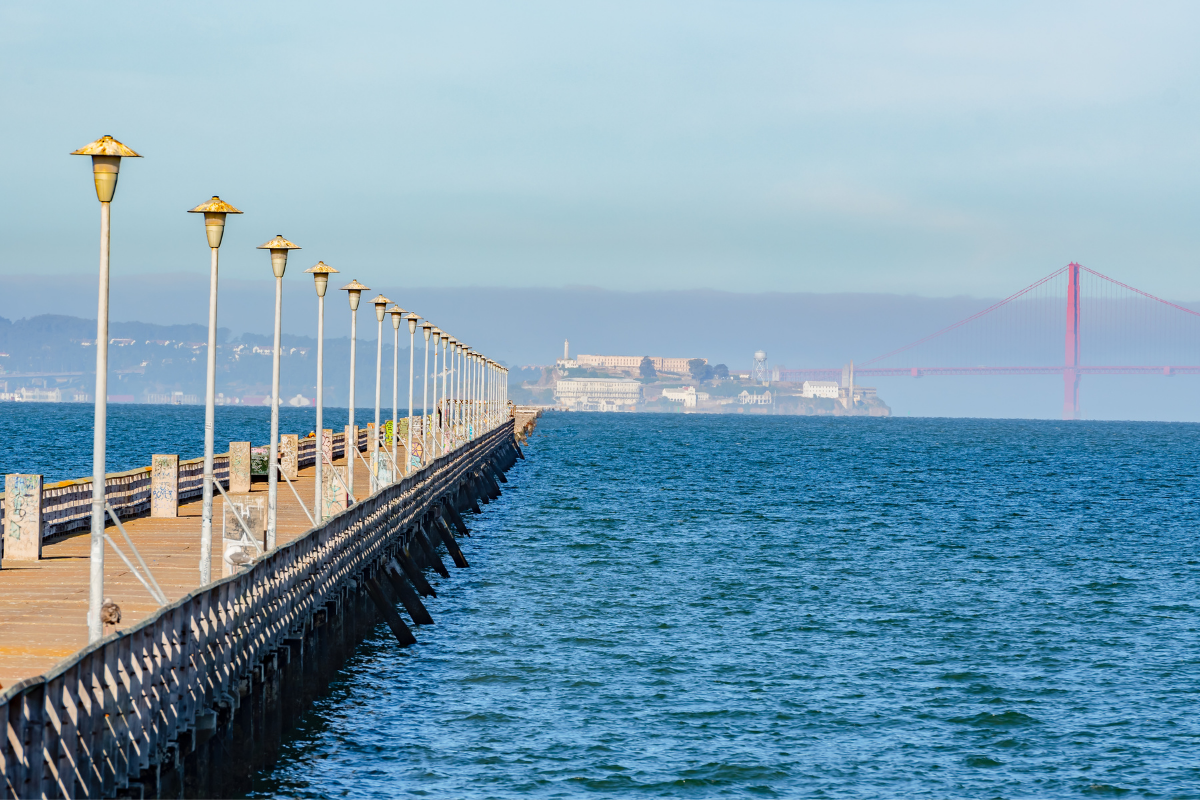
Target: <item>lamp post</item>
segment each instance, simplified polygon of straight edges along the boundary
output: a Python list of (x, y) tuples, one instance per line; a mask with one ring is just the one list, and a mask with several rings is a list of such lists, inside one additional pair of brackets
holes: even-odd
[(210, 273), (208, 350), (207, 355), (205, 416), (203, 490), (200, 559), (200, 582), (203, 587), (211, 581), (213, 495), (213, 448), (215, 409), (216, 338), (217, 328), (218, 254), (227, 215), (244, 213), (214, 195), (211, 200), (192, 209), (187, 213), (202, 213), (211, 256)]
[[(396, 440), (398, 429), (398, 344), (399, 329), (404, 310), (394, 304), (388, 311), (394, 329), (393, 368), (393, 388), (392, 427), (389, 444), (391, 452), (392, 469), (398, 471), (397, 451)], [(400, 480), (400, 475), (393, 474), (393, 482)]]
[(471, 432), (470, 419), (472, 398), (471, 377), (472, 361), (470, 348), (464, 345), (463, 361), (464, 373), (464, 404), (463, 413), (464, 441), (470, 441), (472, 437)]
[(276, 545), (279, 426), (279, 403), (282, 291), (282, 279), (285, 273), (288, 251), (301, 248), (279, 235), (257, 248), (270, 250), (272, 269), (275, 279), (275, 316), (272, 384), (271, 426), (269, 460), (268, 512), (266, 530), (266, 541), (267, 549), (273, 549)]
[(103, 624), (101, 620), (101, 607), (103, 603), (106, 450), (108, 318), (110, 255), (111, 206), (118, 178), (121, 158), (142, 156), (110, 136), (106, 135), (70, 154), (91, 156), (95, 190), (101, 206), (101, 221), (97, 331), (94, 414), (93, 467), (89, 578), (89, 598), (87, 621), (90, 643), (103, 638)]
[[(433, 376), (432, 398), (435, 409), (430, 422), (437, 422), (436, 428), (431, 432), (432, 452), (437, 456), (445, 453), (440, 447), (441, 417), (441, 404), (439, 397), (438, 379), (440, 374), (438, 366), (439, 340), (442, 332), (435, 326), (432, 331), (433, 343)], [(444, 351), (442, 359), (444, 371)]]
[(466, 346), (461, 341), (457, 343), (459, 371), (458, 386), (459, 409), (458, 410), (457, 419), (459, 427), (459, 438), (460, 442), (465, 441), (465, 390), (466, 386), (465, 375), (466, 371), (465, 362), (465, 358)]
[(481, 433), (482, 417), (482, 357), (477, 353), (473, 355), (474, 385), (474, 394), (475, 398), (473, 415), (475, 435), (478, 438)]
[(466, 354), (467, 378), (467, 396), (468, 404), (466, 418), (467, 436), (468, 440), (474, 440), (474, 430), (473, 421), (475, 405), (475, 388), (474, 384), (475, 368), (475, 364), (474, 351), (468, 347)]
[(450, 358), (449, 381), (449, 388), (447, 404), (449, 420), (448, 433), (450, 449), (455, 449), (456, 429), (456, 418), (457, 408), (456, 404), (457, 358), (457, 339), (451, 335), (448, 340), (448, 351)]
[(339, 271), (319, 261), (317, 265), (305, 271), (313, 275), (316, 293), (318, 297), (317, 377), (316, 396), (316, 423), (315, 434), (316, 438), (315, 483), (315, 497), (314, 502), (315, 516), (318, 521), (323, 521), (323, 460), (322, 456), (323, 440), (323, 337), (324, 315), (324, 298), (328, 287), (329, 275)]
[(387, 307), (391, 301), (380, 294), (371, 301), (374, 306), (378, 324), (377, 337), (376, 379), (375, 396), (375, 441), (370, 445), (370, 449), (374, 456), (371, 464), (372, 474), (372, 484), (376, 483), (375, 476), (378, 472), (378, 446), (381, 418), (380, 414), (381, 400), (382, 338), (382, 326)]
[(433, 331), (433, 325), (429, 320), (425, 320), (425, 324), (420, 326), (425, 335), (425, 378), (422, 382), (421, 393), (421, 468), (430, 462), (430, 427), (425, 420), (430, 413), (430, 335)]
[[(355, 402), (356, 329), (356, 313), (361, 300), (361, 292), (370, 288), (360, 283), (355, 278), (350, 283), (340, 289), (347, 291), (351, 313), (350, 362), (349, 396), (348, 401), (349, 410), (348, 425), (349, 435), (354, 433)], [(347, 493), (353, 497), (354, 487), (354, 474), (355, 470), (354, 453), (351, 448), (357, 448), (357, 442), (351, 442), (347, 439), (344, 450), (344, 454), (347, 466)]]
[(415, 331), (419, 317), (411, 312), (406, 318), (410, 335), (410, 353), (409, 376), (407, 436), (406, 447), (406, 463), (404, 472), (405, 476), (411, 471), (412, 463), (412, 434), (413, 430), (414, 378)]
[(447, 451), (447, 431), (449, 410), (447, 386), (448, 376), (448, 359), (449, 351), (448, 346), (449, 335), (443, 330), (440, 335), (443, 356), (442, 360), (441, 387), (441, 403), (439, 407), (441, 411), (441, 423), (439, 431), (441, 442), (441, 449), (443, 456)]

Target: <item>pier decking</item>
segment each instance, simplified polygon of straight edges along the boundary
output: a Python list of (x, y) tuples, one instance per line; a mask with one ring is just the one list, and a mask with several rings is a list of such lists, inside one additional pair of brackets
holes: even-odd
[[(81, 529), (66, 537), (44, 545), (42, 561), (6, 561), (0, 572), (0, 692), (21, 680), (41, 674), (88, 645), (86, 614), (88, 602), (89, 530)], [(171, 603), (199, 588), (200, 498), (180, 504), (178, 518), (152, 518), (146, 515), (122, 522)], [(135, 625), (158, 610), (158, 605), (110, 548), (105, 556), (105, 594), (121, 608), (122, 620), (118, 626), (106, 626), (106, 634)], [(312, 527), (286, 483), (279, 481), (277, 542), (280, 546), (295, 539)], [(295, 487), (310, 508), (314, 494), (314, 467), (300, 470)], [(361, 461), (354, 458), (356, 487), (368, 487), (369, 475)], [(220, 547), (213, 547), (211, 575), (222, 575)], [(253, 482), (250, 494), (267, 493), (267, 482)], [(213, 501), (218, 513), (224, 503), (219, 494)], [(242, 493), (229, 493), (233, 500), (246, 496)], [(335, 465), (345, 465), (345, 458), (333, 460)], [(123, 544), (114, 527), (108, 530)]]
[[(432, 621), (418, 597), (435, 594), (423, 574), (427, 568), (451, 576), (438, 550), (443, 545), (458, 569), (469, 565), (454, 536), (468, 532), (459, 514), (499, 496), (504, 474), (522, 455), (517, 444), (532, 424), (532, 417), (514, 414), (399, 481), (383, 487), (313, 528), (284, 481), (279, 486), (277, 546), (229, 576), (199, 587), (199, 501), (181, 505), (178, 518), (134, 517), (123, 523), (168, 598), (161, 608), (119, 559), (105, 553), (105, 594), (121, 607), (122, 618), (100, 641), (87, 645), (87, 532), (43, 545), (43, 559), (16, 565), (6, 560), (0, 573), (0, 762), (0, 797), (225, 796), (242, 792), (251, 773), (272, 760), (283, 731), (358, 643), (382, 618), (403, 646), (417, 641), (397, 611), (402, 604), (415, 625)], [(302, 498), (313, 494), (313, 467), (306, 467), (295, 484)], [(361, 496), (369, 481), (365, 464), (354, 460)], [(213, 574), (220, 574), (219, 548), (214, 547)], [(251, 485), (251, 495), (267, 491), (264, 483)]]

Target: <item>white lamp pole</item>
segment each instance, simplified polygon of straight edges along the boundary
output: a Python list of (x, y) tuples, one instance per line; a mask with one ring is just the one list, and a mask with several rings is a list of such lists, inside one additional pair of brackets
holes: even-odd
[[(351, 314), (350, 361), (349, 395), (348, 402), (348, 430), (351, 435), (354, 431), (355, 405), (355, 389), (356, 341), (356, 313), (361, 300), (361, 292), (370, 288), (360, 283), (355, 278), (340, 290), (347, 290)], [(357, 445), (356, 441), (352, 442), (347, 437), (344, 452), (347, 468), (347, 490), (349, 495), (353, 496), (354, 492), (355, 452)]]
[(457, 405), (455, 418), (458, 434), (458, 439), (461, 444), (465, 439), (465, 432), (463, 426), (464, 421), (465, 399), (464, 389), (465, 385), (463, 377), (465, 373), (465, 361), (464, 356), (465, 346), (460, 340), (456, 346), (457, 380)]
[(470, 433), (470, 437), (473, 441), (478, 430), (476, 417), (477, 409), (477, 388), (476, 384), (477, 366), (477, 357), (473, 350), (469, 352), (470, 378), (470, 388), (469, 392), (470, 400), (469, 425)]
[(323, 341), (324, 319), (324, 300), (330, 275), (339, 271), (321, 262), (305, 272), (313, 274), (316, 293), (318, 297), (317, 377), (316, 396), (316, 447), (314, 504), (316, 520), (323, 521), (323, 473), (324, 467), (322, 454), (323, 442)]
[(465, 383), (464, 434), (467, 441), (473, 440), (473, 429), (471, 425), (471, 416), (473, 412), (473, 357), (471, 348), (467, 348), (464, 354)]
[(415, 314), (411, 313), (406, 317), (410, 334), (410, 349), (408, 405), (408, 414), (406, 450), (406, 463), (404, 472), (405, 476), (412, 471), (412, 443), (414, 416), (414, 375), (415, 331), (419, 317)]
[(267, 550), (276, 547), (278, 466), (279, 452), (279, 403), (282, 292), (282, 279), (285, 273), (288, 251), (301, 248), (279, 235), (256, 249), (269, 249), (271, 256), (272, 269), (276, 280), (272, 391), (270, 445), (269, 452), (269, 472), (268, 513), (266, 531)]
[(448, 342), (449, 364), (449, 387), (447, 403), (447, 411), (449, 419), (447, 434), (450, 448), (454, 449), (456, 445), (456, 421), (455, 417), (457, 409), (456, 404), (457, 358), (457, 341), (455, 337), (449, 337)]
[(476, 366), (476, 396), (477, 400), (476, 405), (476, 426), (477, 436), (482, 435), (483, 429), (483, 363), (482, 356), (478, 354), (475, 356)]
[(431, 332), (433, 344), (433, 367), (432, 376), (433, 380), (432, 395), (434, 410), (431, 416), (431, 441), (433, 457), (440, 455), (438, 446), (440, 430), (440, 421), (439, 417), (440, 405), (438, 398), (438, 361), (440, 330), (435, 326)]
[(447, 430), (449, 409), (447, 388), (448, 372), (448, 346), (449, 335), (443, 330), (440, 335), (443, 353), (441, 379), (441, 401), (439, 405), (440, 415), (440, 422), (439, 431), (441, 451), (444, 456), (447, 448)]
[(104, 555), (106, 452), (108, 320), (110, 256), (111, 206), (118, 179), (121, 157), (142, 157), (110, 136), (106, 135), (70, 154), (91, 156), (95, 190), (101, 206), (101, 227), (99, 265), (98, 315), (97, 320), (95, 394), (94, 404), (93, 467), (89, 578), (89, 600), (87, 616), (89, 643), (104, 637), (101, 610), (104, 600)]
[(428, 413), (429, 353), (429, 341), (433, 326), (427, 320), (422, 326), (425, 343), (425, 355), (423, 385), (422, 444), (423, 442), (422, 466), (429, 463), (429, 434)]
[[(392, 428), (388, 446), (391, 451), (392, 466), (393, 470), (398, 470), (396, 437), (398, 433), (398, 341), (399, 329), (404, 310), (393, 304), (389, 312), (394, 331), (393, 364), (393, 387)], [(393, 482), (400, 480), (401, 475), (393, 474)]]
[(375, 404), (375, 440), (369, 446), (369, 451), (375, 453), (374, 460), (371, 464), (372, 473), (371, 480), (374, 489), (378, 488), (375, 478), (378, 468), (377, 464), (379, 457), (377, 452), (379, 443), (381, 416), (381, 380), (382, 358), (382, 326), (387, 306), (391, 301), (381, 294), (372, 300), (377, 318), (377, 348), (376, 371)]
[(213, 473), (215, 409), (215, 391), (217, 316), (218, 258), (219, 247), (222, 241), (226, 215), (244, 213), (214, 195), (211, 200), (192, 209), (187, 213), (203, 213), (206, 233), (211, 255), (210, 276), (208, 345), (207, 360), (204, 440), (205, 444), (200, 557), (199, 573), (201, 586), (207, 585), (211, 580), (213, 497)]

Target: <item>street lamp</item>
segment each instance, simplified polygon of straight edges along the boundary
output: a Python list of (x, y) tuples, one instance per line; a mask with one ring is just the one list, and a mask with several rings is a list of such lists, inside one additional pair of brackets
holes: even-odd
[(70, 154), (91, 156), (96, 194), (101, 206), (101, 222), (98, 305), (94, 413), (94, 428), (89, 600), (87, 621), (90, 643), (103, 638), (103, 624), (101, 620), (101, 607), (103, 603), (105, 503), (107, 388), (108, 318), (109, 291), (111, 202), (114, 196), (122, 157), (142, 157), (137, 153), (110, 136), (106, 135)]
[(436, 429), (431, 431), (431, 451), (434, 456), (439, 455), (439, 445), (441, 425), (441, 408), (438, 390), (438, 379), (439, 375), (438, 364), (439, 343), (441, 332), (435, 325), (431, 332), (433, 339), (433, 376), (432, 398), (435, 409), (431, 417), (431, 428), (433, 428), (433, 422), (437, 423)]
[(475, 436), (478, 437), (480, 433), (481, 415), (481, 356), (477, 353), (473, 353), (472, 357), (473, 383), (473, 411), (472, 415), (473, 419), (472, 425)]
[(470, 441), (469, 419), (471, 394), (470, 387), (470, 349), (465, 343), (461, 345), (462, 347), (462, 366), (463, 370), (462, 389), (462, 405), (461, 420), (464, 441)]
[[(398, 342), (399, 329), (404, 312), (399, 306), (394, 305), (388, 310), (394, 330), (393, 391), (392, 426), (389, 445), (391, 451), (392, 469), (398, 472), (396, 439), (398, 432)], [(400, 475), (393, 474), (393, 482), (400, 480)]]
[(441, 441), (440, 445), (442, 454), (446, 454), (447, 444), (447, 429), (449, 410), (447, 387), (448, 375), (448, 360), (449, 352), (448, 345), (449, 335), (443, 330), (440, 335), (443, 356), (442, 363), (441, 383), (442, 385), (440, 410), (441, 414), (439, 433)]
[(455, 441), (457, 433), (457, 404), (457, 339), (451, 335), (448, 340), (448, 352), (450, 356), (449, 382), (450, 386), (447, 403), (449, 419), (449, 443), (452, 450), (455, 446)]
[(381, 294), (372, 300), (375, 309), (378, 324), (377, 339), (376, 381), (375, 394), (375, 440), (370, 446), (374, 461), (371, 465), (372, 473), (372, 483), (376, 483), (374, 477), (378, 472), (378, 442), (380, 433), (381, 379), (382, 357), (382, 330), (383, 320), (386, 313), (387, 306), (391, 301)]
[(205, 443), (200, 560), (200, 586), (207, 585), (211, 579), (213, 494), (213, 447), (215, 407), (216, 338), (217, 330), (218, 251), (221, 244), (225, 222), (227, 215), (244, 213), (214, 195), (211, 200), (192, 209), (187, 213), (202, 213), (211, 256), (209, 306), (209, 321), (206, 384)]
[(423, 385), (423, 404), (422, 427), (423, 431), (422, 438), (423, 445), (422, 466), (429, 464), (429, 425), (426, 420), (428, 416), (429, 344), (430, 336), (434, 326), (427, 320), (422, 326), (425, 343), (425, 355)]
[(316, 398), (316, 423), (315, 434), (316, 438), (315, 485), (315, 516), (318, 521), (323, 521), (323, 379), (323, 347), (324, 301), (330, 274), (337, 273), (337, 270), (320, 262), (305, 272), (313, 274), (316, 293), (318, 297), (317, 377)]
[(471, 378), (471, 369), (472, 365), (471, 354), (471, 349), (464, 344), (463, 347), (463, 362), (464, 376), (463, 381), (464, 393), (463, 395), (464, 405), (462, 417), (464, 440), (469, 442), (471, 438), (470, 418), (472, 397)]
[(458, 389), (459, 406), (457, 416), (457, 420), (459, 427), (459, 442), (466, 441), (465, 421), (466, 407), (466, 381), (465, 377), (466, 371), (465, 355), (466, 351), (466, 345), (460, 341), (457, 345), (459, 370)]
[(275, 277), (275, 306), (271, 422), (269, 461), (268, 511), (266, 530), (267, 550), (276, 547), (279, 428), (281, 320), (282, 302), (282, 279), (284, 275), (289, 251), (302, 248), (278, 235), (256, 249), (266, 249), (270, 251), (272, 270)]
[(355, 469), (354, 456), (357, 446), (357, 441), (350, 442), (349, 438), (354, 432), (355, 400), (356, 325), (356, 313), (360, 303), (362, 291), (369, 289), (355, 279), (351, 281), (340, 289), (348, 292), (348, 296), (351, 313), (350, 362), (349, 408), (348, 431), (344, 454), (347, 465), (347, 493), (353, 497)]
[(411, 471), (412, 463), (412, 446), (414, 390), (414, 375), (415, 331), (419, 317), (413, 313), (409, 313), (406, 318), (410, 335), (410, 352), (407, 431), (405, 476)]

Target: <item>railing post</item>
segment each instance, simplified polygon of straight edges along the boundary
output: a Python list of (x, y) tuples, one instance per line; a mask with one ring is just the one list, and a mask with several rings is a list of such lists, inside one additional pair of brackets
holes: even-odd
[(3, 552), (5, 560), (24, 561), (35, 561), (41, 559), (42, 537), (42, 494), (43, 476), (27, 474), (6, 474), (5, 479), (4, 518), (4, 547)]
[(283, 434), (280, 438), (280, 471), (290, 480), (296, 480), (298, 476), (298, 459), (299, 439), (297, 434)]
[(151, 518), (174, 518), (178, 516), (179, 493), (178, 489), (179, 477), (179, 455), (155, 454), (151, 456)]
[(229, 442), (229, 493), (246, 493), (250, 492), (251, 476), (251, 442)]

